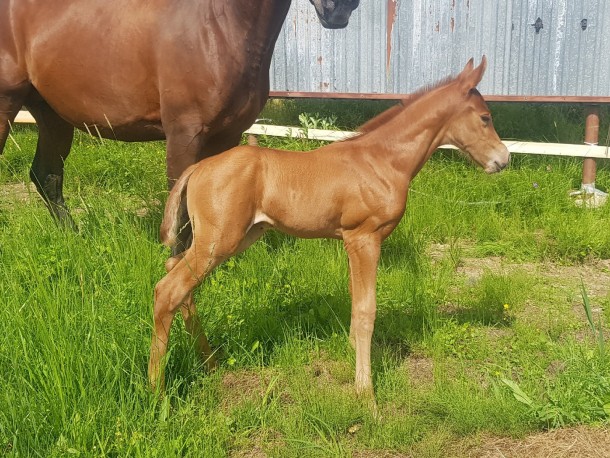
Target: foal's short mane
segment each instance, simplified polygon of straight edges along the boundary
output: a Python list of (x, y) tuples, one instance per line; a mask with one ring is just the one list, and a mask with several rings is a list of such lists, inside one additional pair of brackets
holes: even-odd
[(398, 104), (384, 111), (364, 124), (357, 128), (358, 134), (345, 140), (347, 141), (357, 139), (375, 130), (393, 119), (405, 109), (426, 94), (438, 88), (443, 87), (452, 83), (456, 80), (458, 76), (451, 76), (442, 79), (431, 85), (422, 87), (406, 98), (401, 99)]

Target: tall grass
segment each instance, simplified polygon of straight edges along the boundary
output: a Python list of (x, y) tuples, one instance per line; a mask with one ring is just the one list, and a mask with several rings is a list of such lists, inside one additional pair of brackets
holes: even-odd
[[(383, 247), (378, 284), (378, 312), (373, 349), (374, 381), (378, 404), (377, 414), (352, 394), (354, 355), (348, 343), (349, 315), (348, 268), (341, 244), (335, 241), (299, 240), (271, 233), (242, 255), (220, 266), (197, 292), (197, 303), (209, 337), (220, 358), (220, 369), (209, 375), (200, 366), (180, 319), (175, 320), (169, 355), (167, 395), (158, 399), (147, 389), (146, 370), (152, 319), (152, 291), (168, 254), (157, 236), (165, 194), (163, 144), (125, 144), (95, 140), (79, 133), (66, 167), (66, 195), (80, 230), (77, 234), (58, 229), (35, 194), (23, 192), (18, 183), (26, 180), (36, 138), (33, 128), (17, 128), (13, 134), (20, 148), (10, 143), (0, 165), (0, 453), (9, 456), (350, 456), (358, 450), (376, 455), (395, 451), (416, 456), (446, 456), (450, 446), (459, 454), (460, 440), (483, 433), (519, 436), (533, 430), (579, 423), (608, 423), (607, 405), (610, 394), (610, 365), (598, 349), (609, 319), (591, 318), (600, 331), (593, 334), (585, 317), (572, 313), (572, 299), (548, 285), (541, 272), (521, 269), (487, 270), (477, 277), (462, 272), (464, 259), (500, 257), (508, 263), (556, 263), (577, 265), (610, 256), (610, 237), (598, 228), (607, 226), (609, 208), (590, 210), (574, 207), (567, 192), (579, 184), (580, 162), (574, 159), (515, 157), (509, 171), (488, 177), (455, 153), (438, 153), (412, 183), (406, 217)], [(319, 143), (261, 137), (260, 143), (305, 150)], [(360, 124), (356, 104), (338, 118)], [(598, 173), (599, 186), (608, 186), (608, 170), (601, 164)], [(309, 111), (323, 115), (323, 107), (311, 106)], [(433, 247), (441, 247), (440, 255), (429, 256)], [(517, 387), (527, 398), (516, 399)]]

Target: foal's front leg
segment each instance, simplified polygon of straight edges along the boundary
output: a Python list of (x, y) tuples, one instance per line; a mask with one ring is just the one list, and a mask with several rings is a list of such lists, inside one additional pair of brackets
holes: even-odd
[(371, 371), (371, 343), (376, 313), (376, 280), (377, 268), (380, 252), (380, 240), (373, 234), (369, 235), (352, 238), (348, 237), (344, 238), (346, 250), (349, 258), (350, 278), (352, 301), (352, 308), (350, 332), (350, 337), (354, 342), (356, 350), (356, 364), (355, 387), (357, 394), (373, 394)]

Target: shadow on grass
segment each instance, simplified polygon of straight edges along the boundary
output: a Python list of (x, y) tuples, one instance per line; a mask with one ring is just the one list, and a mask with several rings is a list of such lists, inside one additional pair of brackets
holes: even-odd
[(490, 303), (482, 303), (478, 302), (469, 307), (458, 307), (454, 309), (446, 311), (442, 314), (445, 319), (451, 319), (460, 324), (470, 324), (493, 327), (511, 327), (515, 319), (504, 309), (502, 304)]

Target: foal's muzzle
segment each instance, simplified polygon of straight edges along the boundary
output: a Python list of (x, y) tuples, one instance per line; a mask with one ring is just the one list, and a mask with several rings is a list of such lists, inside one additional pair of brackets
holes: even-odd
[(486, 167), (484, 168), (485, 172), (489, 174), (499, 172), (505, 168), (506, 168), (510, 161), (510, 153), (503, 143), (497, 150), (490, 160), (487, 163)]

